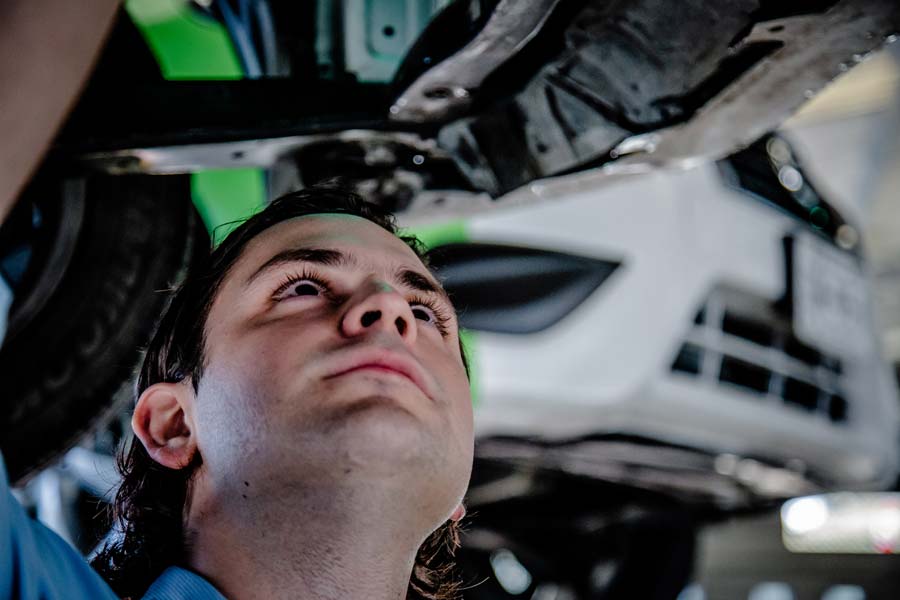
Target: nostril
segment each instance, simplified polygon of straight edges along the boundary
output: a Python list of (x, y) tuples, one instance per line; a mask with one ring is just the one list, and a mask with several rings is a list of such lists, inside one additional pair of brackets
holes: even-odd
[(400, 335), (403, 336), (407, 327), (407, 321), (401, 317), (399, 317), (395, 320), (395, 324)]
[(381, 311), (370, 311), (365, 313), (364, 313), (361, 319), (361, 323), (363, 327), (368, 327), (380, 319), (381, 315)]

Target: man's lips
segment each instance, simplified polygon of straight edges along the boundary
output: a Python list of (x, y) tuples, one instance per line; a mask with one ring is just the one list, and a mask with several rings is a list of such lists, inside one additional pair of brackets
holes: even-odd
[(412, 358), (397, 352), (379, 348), (367, 348), (348, 353), (335, 363), (325, 379), (330, 379), (357, 371), (364, 370), (378, 371), (398, 374), (407, 378), (419, 388), (428, 398), (432, 398), (431, 387), (423, 370)]

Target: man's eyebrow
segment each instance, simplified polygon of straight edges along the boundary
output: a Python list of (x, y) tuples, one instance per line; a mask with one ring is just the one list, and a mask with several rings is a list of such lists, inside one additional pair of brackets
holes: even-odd
[(299, 247), (284, 250), (276, 254), (264, 263), (245, 281), (244, 285), (248, 286), (257, 278), (270, 269), (286, 264), (298, 262), (308, 262), (331, 267), (336, 267), (356, 263), (354, 258), (340, 251), (327, 249)]
[(401, 268), (396, 275), (398, 281), (408, 288), (416, 290), (435, 294), (442, 297), (452, 306), (450, 299), (444, 288), (419, 272), (409, 269)]
[[(267, 271), (282, 265), (298, 262), (308, 262), (330, 267), (338, 267), (350, 265), (358, 265), (358, 261), (355, 256), (336, 250), (304, 247), (290, 248), (277, 253), (260, 266), (254, 273), (247, 278), (244, 285), (248, 286), (257, 278)], [(408, 288), (437, 295), (441, 297), (452, 307), (452, 302), (443, 287), (421, 273), (411, 269), (401, 267), (395, 274), (397, 281)]]

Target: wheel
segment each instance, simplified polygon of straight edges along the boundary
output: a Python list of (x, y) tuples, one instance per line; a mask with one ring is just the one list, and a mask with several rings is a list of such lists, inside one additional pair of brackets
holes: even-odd
[(15, 298), (10, 314), (8, 332), (0, 351), (0, 443), (12, 482), (23, 479), (73, 445), (90, 428), (130, 395), (123, 384), (129, 380), (140, 356), (140, 348), (147, 343), (167, 299), (165, 291), (175, 284), (192, 261), (209, 250), (209, 239), (191, 203), (189, 181), (187, 176), (99, 176), (68, 178), (40, 173), (20, 200), (16, 210), (28, 212), (34, 230), (23, 236), (20, 219), (9, 219), (10, 228), (19, 224), (19, 231), (0, 231), (0, 240), (17, 236), (19, 256), (31, 257), (13, 282)]

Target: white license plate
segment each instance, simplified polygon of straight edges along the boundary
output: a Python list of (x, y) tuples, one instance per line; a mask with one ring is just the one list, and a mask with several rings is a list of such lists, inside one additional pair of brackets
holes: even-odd
[(794, 237), (792, 280), (793, 324), (795, 333), (801, 340), (826, 352), (839, 355), (860, 355), (872, 350), (873, 336), (867, 282), (854, 257), (809, 234), (801, 234)]

